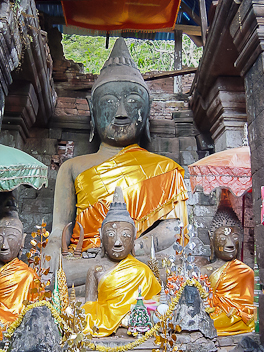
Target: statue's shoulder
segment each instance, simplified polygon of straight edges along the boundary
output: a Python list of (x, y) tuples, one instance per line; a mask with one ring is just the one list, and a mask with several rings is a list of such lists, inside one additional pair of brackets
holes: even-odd
[(254, 275), (254, 272), (252, 268), (251, 268), (246, 264), (238, 259), (234, 259), (231, 264), (232, 264), (233, 267), (237, 267), (242, 273), (242, 271), (248, 273), (250, 275)]
[(16, 258), (11, 261), (12, 262), (7, 263), (6, 269), (7, 267), (12, 273), (12, 269), (14, 269), (17, 276), (18, 275), (22, 280), (22, 276), (24, 279), (25, 277), (30, 278), (33, 280), (35, 278), (37, 278), (35, 271), (24, 262), (17, 258)]
[(60, 169), (60, 173), (66, 174), (64, 173), (66, 173), (70, 174), (74, 179), (81, 173), (86, 170), (96, 165), (97, 165), (98, 161), (97, 153), (92, 153), (94, 154), (88, 154), (74, 157), (74, 158), (66, 160), (61, 166)]
[(208, 264), (204, 266), (200, 269), (202, 275), (207, 275), (209, 278), (212, 275), (216, 274), (219, 270), (220, 269), (224, 269), (224, 267), (229, 263), (222, 260), (215, 260), (217, 261)]
[(147, 265), (134, 257), (135, 256), (130, 255), (126, 258), (131, 261), (131, 265), (137, 268), (142, 272), (146, 272), (144, 273), (151, 271), (151, 270), (148, 265)]

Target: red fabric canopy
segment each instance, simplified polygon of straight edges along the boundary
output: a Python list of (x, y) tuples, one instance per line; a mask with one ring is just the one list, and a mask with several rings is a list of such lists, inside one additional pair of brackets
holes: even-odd
[(213, 154), (198, 161), (188, 166), (190, 174), (190, 180), (192, 192), (195, 192), (196, 186), (202, 186), (204, 194), (210, 194), (210, 192), (216, 188), (220, 188), (229, 189), (235, 196), (240, 196), (249, 191), (252, 187), (250, 156), (250, 151), (249, 147), (242, 147), (238, 148), (234, 148)]
[(66, 1), (61, 1), (64, 13), (66, 24), (90, 29), (106, 31), (121, 30), (155, 31), (159, 30), (169, 31), (173, 29), (177, 18), (180, 4), (180, 0), (116, 0), (112, 1), (108, 0), (68, 0)]

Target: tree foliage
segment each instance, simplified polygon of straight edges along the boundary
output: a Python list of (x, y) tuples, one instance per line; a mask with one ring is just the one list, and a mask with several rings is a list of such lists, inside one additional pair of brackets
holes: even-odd
[[(116, 38), (110, 38), (109, 43), (109, 48), (105, 49), (105, 37), (98, 37), (74, 35), (68, 35), (64, 34), (62, 42), (66, 59), (70, 59), (84, 65), (84, 72), (98, 74), (104, 63), (107, 59), (115, 42)], [(170, 41), (144, 40), (128, 38), (125, 40), (133, 59), (142, 73), (149, 71), (170, 71), (174, 69), (174, 41)], [(182, 64), (189, 67), (197, 67), (202, 54), (202, 48), (198, 48), (187, 35), (183, 35)]]

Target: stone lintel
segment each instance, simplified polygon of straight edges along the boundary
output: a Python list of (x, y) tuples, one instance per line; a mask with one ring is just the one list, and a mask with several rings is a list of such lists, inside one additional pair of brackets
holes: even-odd
[(49, 128), (57, 128), (75, 130), (90, 130), (90, 116), (71, 115), (55, 116), (53, 115), (49, 123)]
[(255, 2), (257, 1), (244, 0), (241, 5), (231, 24), (230, 29), (230, 33), (233, 39), (233, 41), (238, 50), (239, 54), (238, 58), (234, 64), (239, 70), (241, 72), (241, 76), (244, 76), (256, 60), (260, 53), (262, 53), (264, 49), (264, 23), (263, 19), (264, 13), (264, 1)]
[(162, 137), (162, 136), (167, 137), (175, 137), (175, 122), (172, 120), (151, 120), (150, 123), (150, 133), (152, 134), (156, 134)]

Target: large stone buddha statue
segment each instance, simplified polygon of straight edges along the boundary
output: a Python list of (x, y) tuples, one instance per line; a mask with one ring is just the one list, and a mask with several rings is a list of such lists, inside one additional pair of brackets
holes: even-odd
[[(86, 313), (87, 325), (84, 331), (92, 333), (97, 330), (94, 335), (100, 337), (107, 336), (116, 331), (122, 319), (131, 310), (131, 304), (135, 304), (138, 296), (138, 289), (140, 285), (143, 297), (150, 299), (155, 295), (160, 292), (161, 287), (154, 275), (148, 266), (134, 258), (134, 241), (136, 234), (136, 230), (134, 222), (127, 211), (122, 192), (121, 187), (116, 187), (113, 201), (107, 214), (104, 220), (100, 231), (102, 244), (102, 259), (100, 263), (90, 268), (87, 275), (86, 288), (86, 302), (83, 307)], [(97, 329), (93, 329), (96, 325)]]
[[(175, 240), (174, 233), (175, 219), (178, 218), (187, 226), (187, 209), (186, 204), (187, 194), (183, 179), (184, 175), (184, 169), (171, 159), (143, 150), (138, 144), (141, 138), (149, 136), (149, 121), (150, 99), (148, 89), (140, 73), (131, 57), (123, 39), (118, 38), (112, 51), (92, 89), (90, 105), (91, 121), (91, 141), (95, 128), (101, 140), (100, 149), (94, 154), (84, 155), (76, 157), (63, 163), (58, 173), (56, 182), (52, 231), (47, 250), (52, 257), (51, 268), (54, 273), (57, 266), (61, 244), (61, 235), (64, 227), (71, 221), (76, 222), (71, 239), (71, 246), (75, 247), (79, 240), (80, 228), (77, 222), (82, 225), (84, 232), (83, 251), (100, 245), (99, 229), (107, 213), (116, 186), (122, 187), (128, 210), (135, 223), (136, 231), (135, 251), (137, 256), (150, 253), (152, 234), (157, 252), (163, 250), (173, 244)], [(78, 277), (77, 284), (85, 283), (85, 277), (89, 264), (80, 259), (76, 261), (74, 277)], [(69, 282), (71, 282), (72, 263), (65, 262), (64, 266)]]
[(211, 237), (212, 259), (212, 263), (207, 265), (201, 269), (201, 272), (208, 275), (213, 291), (212, 306), (215, 307), (215, 312), (211, 314), (218, 335), (230, 335), (250, 332), (254, 330), (254, 309), (253, 305), (254, 295), (254, 273), (252, 269), (238, 259), (240, 253), (243, 229), (234, 211), (230, 208), (219, 208), (214, 218), (209, 232)]
[(18, 259), (19, 253), (24, 244), (23, 225), (17, 216), (6, 216), (0, 219), (0, 299), (0, 321), (1, 325), (0, 330), (0, 339), (2, 339), (2, 331), (15, 320), (24, 308), (23, 301), (28, 300), (33, 301), (37, 298), (37, 294), (31, 291), (34, 288), (39, 288), (39, 280), (34, 270), (28, 267), (25, 263)]

